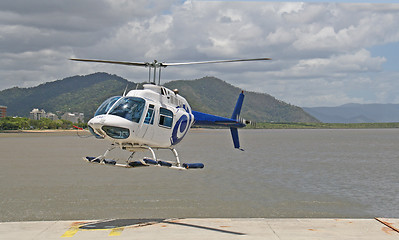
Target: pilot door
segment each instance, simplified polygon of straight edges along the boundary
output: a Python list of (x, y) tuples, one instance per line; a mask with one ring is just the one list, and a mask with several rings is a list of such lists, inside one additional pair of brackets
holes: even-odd
[(142, 125), (139, 130), (137, 135), (142, 138), (144, 138), (148, 140), (151, 140), (153, 137), (154, 133), (153, 124), (154, 126), (155, 110), (154, 105), (150, 104), (149, 105), (147, 111), (144, 116), (144, 119)]

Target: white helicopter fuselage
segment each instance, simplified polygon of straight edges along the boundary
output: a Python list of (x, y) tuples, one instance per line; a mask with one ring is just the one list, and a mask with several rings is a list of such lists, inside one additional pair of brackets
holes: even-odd
[(131, 90), (124, 97), (119, 96), (113, 97), (107, 100), (100, 106), (95, 115), (88, 123), (90, 131), (98, 138), (102, 138), (117, 144), (122, 148), (127, 150), (144, 146), (155, 148), (169, 148), (179, 143), (187, 133), (194, 121), (194, 117), (192, 113), (191, 108), (185, 98), (165, 87), (151, 84), (145, 84), (143, 90)]
[[(96, 157), (85, 157), (84, 159), (91, 163), (105, 164), (127, 168), (148, 166), (152, 165), (180, 169), (199, 169), (205, 166), (201, 163), (185, 163), (181, 164), (175, 146), (183, 139), (193, 124), (207, 126), (229, 127), (233, 141), (234, 148), (242, 150), (239, 143), (238, 128), (244, 127), (248, 122), (240, 117), (241, 108), (244, 98), (243, 90), (239, 95), (231, 118), (222, 117), (192, 110), (185, 98), (179, 95), (177, 91), (172, 91), (160, 85), (161, 69), (170, 66), (218, 63), (238, 62), (272, 60), (268, 58), (242, 59), (178, 63), (150, 62), (128, 62), (90, 59), (72, 59), (75, 61), (114, 64), (143, 67), (149, 68), (149, 81), (153, 84), (145, 84), (143, 90), (133, 90), (123, 96), (115, 96), (108, 99), (100, 105), (94, 116), (88, 123), (89, 130), (95, 137), (111, 141), (112, 145), (103, 155)], [(107, 154), (117, 146), (132, 153), (125, 164), (121, 164), (112, 159), (106, 159)], [(172, 151), (175, 157), (175, 162), (158, 160), (153, 149), (162, 149), (167, 148)], [(138, 161), (132, 161), (134, 153), (143, 149), (152, 152), (152, 158), (146, 157)], [(155, 85), (158, 69), (158, 85)], [(153, 69), (153, 81), (150, 80)]]

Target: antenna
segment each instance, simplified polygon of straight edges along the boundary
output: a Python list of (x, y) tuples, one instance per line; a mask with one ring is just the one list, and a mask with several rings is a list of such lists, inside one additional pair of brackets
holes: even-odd
[(127, 90), (128, 86), (128, 82), (127, 84), (124, 91), (123, 96), (124, 98), (126, 95)]

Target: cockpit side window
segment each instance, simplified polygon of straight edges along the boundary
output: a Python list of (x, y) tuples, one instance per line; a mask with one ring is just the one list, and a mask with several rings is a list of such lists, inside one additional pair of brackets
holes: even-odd
[(115, 103), (117, 101), (122, 97), (120, 96), (115, 96), (108, 99), (102, 103), (95, 113), (95, 116), (99, 115), (106, 114), (109, 110)]
[(118, 102), (109, 112), (109, 114), (119, 116), (134, 122), (139, 123), (141, 116), (142, 116), (145, 104), (145, 100), (141, 98), (133, 97), (126, 97), (118, 101)]
[(154, 121), (154, 105), (150, 104), (145, 118), (144, 123), (146, 124), (150, 124), (152, 125)]
[(170, 128), (172, 127), (173, 119), (173, 115), (172, 111), (169, 110), (165, 108), (160, 108), (160, 114), (159, 125), (162, 126)]

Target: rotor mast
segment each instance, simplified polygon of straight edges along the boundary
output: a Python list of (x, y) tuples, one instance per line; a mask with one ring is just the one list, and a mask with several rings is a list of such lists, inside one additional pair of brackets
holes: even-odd
[[(167, 67), (167, 66), (160, 63), (156, 60), (155, 60), (151, 63), (146, 62), (148, 69), (149, 67), (149, 78), (148, 82), (151, 83), (156, 84), (157, 67), (159, 69), (158, 72), (158, 85), (160, 85), (161, 73), (161, 69)], [(151, 82), (151, 77), (152, 67), (153, 69), (153, 79)]]

